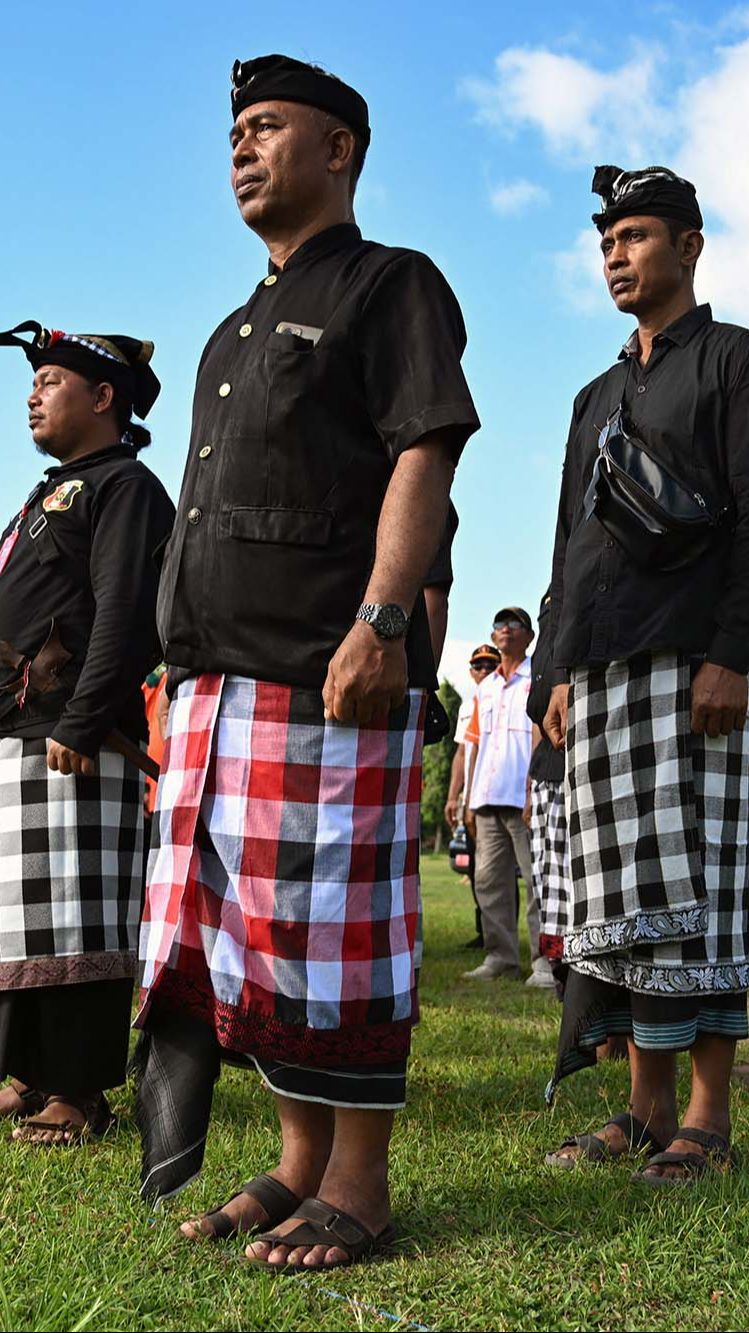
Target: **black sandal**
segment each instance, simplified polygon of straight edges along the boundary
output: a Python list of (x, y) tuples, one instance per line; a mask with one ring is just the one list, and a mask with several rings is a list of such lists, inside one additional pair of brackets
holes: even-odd
[[(229, 1202), (243, 1193), (254, 1199), (266, 1213), (267, 1220), (264, 1224), (259, 1222), (245, 1228), (233, 1221), (224, 1210), (227, 1205), (222, 1205), (201, 1215), (193, 1224), (199, 1237), (211, 1240), (226, 1240), (238, 1234), (249, 1234), (264, 1225), (272, 1227), (295, 1214), (301, 1203), (300, 1198), (278, 1180), (268, 1174), (262, 1173), (243, 1185)], [(213, 1228), (213, 1232), (202, 1232), (198, 1224), (204, 1219), (209, 1219)]]
[[(78, 1145), (87, 1138), (101, 1139), (112, 1125), (115, 1119), (104, 1094), (100, 1093), (95, 1099), (79, 1099), (72, 1096), (60, 1095), (49, 1095), (44, 1098), (44, 1109), (55, 1104), (60, 1104), (72, 1106), (85, 1116), (85, 1124), (81, 1126), (68, 1119), (58, 1123), (47, 1122), (33, 1118), (24, 1120), (19, 1134), (14, 1135), (14, 1141), (20, 1143), (30, 1143), (34, 1147), (43, 1148)], [(51, 1132), (60, 1137), (35, 1143), (26, 1135), (25, 1130)]]
[(255, 1241), (269, 1244), (274, 1248), (279, 1245), (291, 1247), (324, 1245), (345, 1250), (348, 1258), (335, 1264), (322, 1263), (314, 1265), (298, 1264), (269, 1264), (266, 1260), (255, 1258), (247, 1260), (252, 1265), (275, 1273), (325, 1271), (339, 1267), (348, 1266), (370, 1256), (392, 1244), (396, 1235), (394, 1227), (389, 1223), (376, 1236), (357, 1219), (317, 1198), (311, 1198), (304, 1201), (291, 1215), (302, 1219), (301, 1224), (282, 1236), (272, 1231), (255, 1236)]
[(684, 1168), (683, 1174), (678, 1176), (668, 1176), (650, 1173), (646, 1170), (632, 1173), (631, 1179), (655, 1187), (683, 1184), (713, 1173), (727, 1173), (738, 1165), (738, 1155), (727, 1139), (716, 1133), (707, 1132), (696, 1128), (682, 1127), (677, 1130), (671, 1141), (684, 1140), (698, 1144), (706, 1151), (702, 1154), (691, 1152), (664, 1150), (649, 1159), (648, 1166), (679, 1166)]
[[(572, 1136), (565, 1140), (555, 1152), (547, 1154), (545, 1158), (545, 1164), (562, 1169), (571, 1169), (582, 1163), (601, 1164), (614, 1161), (629, 1154), (644, 1151), (650, 1156), (664, 1152), (663, 1144), (656, 1138), (645, 1124), (629, 1112), (624, 1112), (606, 1122), (604, 1129), (610, 1125), (621, 1128), (629, 1140), (629, 1147), (621, 1152), (613, 1152), (606, 1141), (593, 1134), (585, 1134)], [(568, 1147), (578, 1147), (582, 1149), (581, 1154), (575, 1157), (562, 1154), (562, 1150)]]

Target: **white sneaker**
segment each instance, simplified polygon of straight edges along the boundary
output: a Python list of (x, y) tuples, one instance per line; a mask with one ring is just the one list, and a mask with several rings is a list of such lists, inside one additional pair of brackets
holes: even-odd
[(462, 977), (466, 979), (486, 981), (484, 980), (495, 980), (502, 976), (518, 979), (518, 973), (513, 969), (502, 968), (493, 963), (487, 958), (483, 963), (474, 969), (462, 973)]
[(531, 975), (526, 979), (525, 984), (528, 987), (548, 989), (556, 989), (556, 985), (549, 960), (543, 957), (540, 957), (533, 961)]

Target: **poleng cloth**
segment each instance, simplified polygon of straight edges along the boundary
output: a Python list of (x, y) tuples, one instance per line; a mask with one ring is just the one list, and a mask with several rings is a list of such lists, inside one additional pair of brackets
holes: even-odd
[(98, 751), (95, 776), (66, 775), (48, 770), (46, 738), (0, 737), (0, 990), (127, 978), (135, 976), (143, 871), (143, 778), (139, 771), (121, 755), (105, 747)]
[(576, 971), (640, 992), (716, 994), (749, 989), (748, 923), (749, 919), (749, 730), (714, 739), (691, 732), (691, 681), (696, 663), (680, 653), (643, 654), (599, 668), (579, 668), (573, 672), (567, 733), (568, 810), (573, 917), (565, 938), (564, 958)]
[(172, 703), (157, 804), (141, 942), (142, 994), (137, 1026), (147, 1026), (147, 1011), (154, 1000), (202, 1016), (226, 1050), (318, 1066), (391, 1062), (408, 1053), (411, 1028), (418, 1018), (416, 987), (420, 955), (419, 833), (424, 692), (411, 690), (402, 706), (385, 719), (361, 726), (324, 721), (320, 692), (230, 676), (203, 674), (180, 684)]

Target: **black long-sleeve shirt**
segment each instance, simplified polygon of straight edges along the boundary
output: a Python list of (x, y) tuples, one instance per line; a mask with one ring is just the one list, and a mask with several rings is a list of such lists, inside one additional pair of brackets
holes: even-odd
[[(171, 529), (175, 510), (163, 486), (128, 446), (113, 446), (49, 470), (0, 577), (0, 638), (31, 659), (40, 651), (54, 622), (63, 646), (73, 656), (59, 677), (59, 688), (47, 694), (31, 695), (21, 708), (12, 693), (0, 694), (0, 736), (48, 736), (81, 753), (94, 756), (110, 730), (116, 726), (134, 740), (146, 739), (141, 683), (159, 655), (155, 616), (160, 554)], [(12, 667), (0, 667), (0, 687), (18, 675)]]
[[(650, 360), (640, 366), (636, 334), (627, 343), (616, 364), (582, 390), (575, 401), (561, 489), (551, 588), (555, 667), (564, 669), (628, 658), (641, 651), (678, 650), (707, 656), (708, 661), (742, 673), (749, 671), (749, 330), (714, 321), (708, 304), (687, 313), (654, 338)], [(732, 500), (736, 526), (711, 551), (687, 567), (670, 573), (637, 567), (594, 517), (584, 520), (583, 501), (597, 452), (599, 432), (623, 398), (636, 433), (671, 473), (703, 495), (714, 512)]]

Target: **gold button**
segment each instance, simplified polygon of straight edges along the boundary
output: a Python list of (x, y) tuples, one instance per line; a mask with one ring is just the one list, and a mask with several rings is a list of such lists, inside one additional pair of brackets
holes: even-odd
[(225, 382), (220, 385), (218, 392), (219, 392), (219, 396), (223, 398), (227, 397), (231, 392), (231, 385), (229, 382)]
[(199, 452), (199, 457), (202, 459), (208, 458), (212, 451), (212, 446), (206, 445), (201, 448)]
[(187, 517), (189, 522), (194, 525), (198, 524), (201, 520), (202, 516), (201, 508), (195, 507), (189, 510)]
[(239, 332), (239, 337), (245, 338), (251, 335), (252, 331), (252, 325), (249, 323), (245, 323), (240, 327)]
[(270, 275), (264, 279), (264, 285), (268, 287), (274, 285), (277, 281), (277, 275)]

